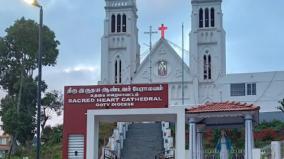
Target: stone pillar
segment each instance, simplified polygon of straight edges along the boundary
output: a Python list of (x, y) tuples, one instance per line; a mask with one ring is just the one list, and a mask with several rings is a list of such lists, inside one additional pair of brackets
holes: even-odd
[(197, 149), (196, 142), (197, 144), (196, 137), (196, 122), (194, 118), (190, 118), (189, 121), (189, 151), (190, 159), (197, 159)]
[(197, 131), (197, 144), (196, 142), (197, 148), (197, 159), (203, 159), (204, 157), (203, 141), (204, 126), (203, 125), (199, 125), (201, 126), (198, 126)]
[(245, 159), (250, 159), (254, 158), (251, 156), (253, 156), (252, 152), (254, 147), (253, 145), (254, 141), (253, 136), (253, 130), (252, 115), (249, 115), (249, 114), (245, 116)]
[(87, 128), (86, 151), (86, 158), (91, 159), (98, 159), (99, 151), (99, 120), (96, 119), (92, 114), (88, 113), (87, 114)]
[(97, 124), (99, 123), (95, 122), (95, 119), (93, 115), (92, 117), (92, 115), (88, 113), (87, 118), (87, 138), (86, 143), (87, 141), (86, 148), (86, 158), (91, 159), (98, 159), (96, 158), (95, 158), (95, 154), (98, 154), (98, 149), (98, 145), (96, 145), (96, 144), (98, 140), (96, 140), (96, 137), (99, 137), (94, 135), (98, 135), (99, 134), (95, 134), (95, 129), (98, 128)]
[(118, 140), (116, 141), (117, 149), (117, 154), (120, 159), (121, 153), (121, 144), (120, 140)]
[(272, 141), (271, 144), (271, 150), (272, 158), (275, 159), (281, 159), (281, 142), (279, 141)]
[(176, 143), (175, 158), (177, 159), (181, 159), (185, 158), (185, 113), (184, 109), (180, 109), (180, 111), (177, 115), (176, 130)]

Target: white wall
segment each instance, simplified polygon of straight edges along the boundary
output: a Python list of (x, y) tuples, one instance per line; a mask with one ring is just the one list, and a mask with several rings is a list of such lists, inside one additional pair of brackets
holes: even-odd
[[(219, 88), (219, 92), (222, 92), (222, 97), (223, 101), (229, 100), (230, 101), (237, 101), (251, 103), (261, 107), (261, 112), (277, 111), (276, 107), (279, 106), (279, 101), (284, 98), (284, 71), (281, 72), (272, 72), (256, 73), (234, 74), (230, 74), (228, 75), (224, 78), (219, 80), (216, 84)], [(230, 95), (230, 84), (232, 83), (256, 83), (256, 95), (232, 97)]]

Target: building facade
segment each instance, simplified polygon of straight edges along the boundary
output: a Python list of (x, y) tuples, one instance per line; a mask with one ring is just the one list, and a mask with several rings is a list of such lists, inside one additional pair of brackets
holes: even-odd
[(159, 41), (155, 43), (149, 54), (144, 60), (140, 62), (140, 46), (138, 41), (137, 14), (137, 6), (135, 0), (106, 0), (106, 5), (105, 9), (106, 13), (104, 32), (102, 39), (101, 80), (99, 84), (164, 83), (169, 83), (169, 101), (171, 105), (197, 105), (212, 102), (236, 101), (254, 104), (260, 106), (262, 112), (267, 112), (276, 111), (280, 100), (284, 98), (284, 71), (266, 72), (259, 72), (232, 74), (226, 73), (226, 35), (223, 23), (222, 0), (191, 0), (192, 7), (190, 41), (190, 61), (189, 66), (185, 63), (166, 39), (162, 37)]

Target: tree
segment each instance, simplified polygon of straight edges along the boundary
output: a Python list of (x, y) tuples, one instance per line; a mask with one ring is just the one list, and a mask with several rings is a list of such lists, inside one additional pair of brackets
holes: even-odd
[[(21, 74), (28, 76), (33, 76), (33, 72), (37, 67), (37, 61), (38, 39), (38, 24), (31, 20), (27, 20), (24, 18), (20, 18), (22, 19), (16, 21), (14, 25), (6, 29), (7, 36), (0, 38), (0, 71), (1, 69), (0, 78), (0, 85), (5, 89), (7, 89), (10, 95), (17, 94), (14, 85), (15, 81), (20, 81)], [(57, 46), (60, 44), (59, 41), (55, 40), (55, 36), (54, 32), (50, 30), (47, 26), (43, 26), (43, 45), (42, 52), (43, 50), (42, 59), (42, 64), (45, 66), (54, 66), (58, 55), (58, 51)]]
[(281, 105), (277, 107), (278, 109), (284, 113), (284, 98), (281, 102), (280, 100), (279, 102)]
[(57, 91), (54, 90), (54, 91), (49, 92), (45, 94), (45, 96), (42, 100), (42, 105), (41, 122), (41, 129), (44, 130), (46, 123), (50, 118), (51, 120), (52, 114), (56, 113), (57, 116), (61, 115), (63, 106), (63, 98), (62, 94)]
[[(38, 34), (38, 24), (32, 20), (27, 20), (24, 18), (19, 19), (11, 26), (6, 29), (6, 34), (4, 37), (0, 37), (0, 85), (9, 93), (1, 102), (1, 110), (0, 114), (2, 117), (4, 131), (12, 136), (13, 140), (11, 150), (18, 140), (21, 144), (26, 144), (27, 141), (31, 140), (35, 130), (36, 100), (36, 95), (37, 77), (34, 76), (33, 73), (37, 67)], [(55, 34), (46, 26), (44, 26), (42, 35), (43, 47), (42, 62), (43, 66), (55, 66), (58, 54), (57, 46), (61, 43), (55, 39)], [(41, 91), (43, 92), (46, 90), (47, 86), (43, 81)]]
[(59, 125), (55, 127), (47, 126), (43, 129), (42, 136), (42, 140), (45, 144), (46, 145), (52, 145), (56, 144), (61, 143), (61, 142), (63, 135), (63, 125)]

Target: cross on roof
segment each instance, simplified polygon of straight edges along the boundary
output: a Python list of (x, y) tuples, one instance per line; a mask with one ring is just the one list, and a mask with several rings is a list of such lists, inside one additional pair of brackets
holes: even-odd
[(163, 38), (164, 40), (165, 36), (165, 32), (168, 28), (166, 26), (165, 27), (163, 23), (160, 28), (159, 26), (159, 30), (161, 31), (161, 38)]

